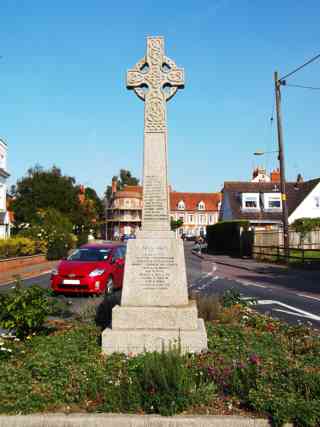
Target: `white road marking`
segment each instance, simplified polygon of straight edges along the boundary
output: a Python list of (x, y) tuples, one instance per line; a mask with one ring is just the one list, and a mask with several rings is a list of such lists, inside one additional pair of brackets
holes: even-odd
[(320, 298), (318, 298), (311, 296), (301, 293), (296, 294), (299, 296), (301, 296), (305, 298), (311, 299), (313, 300), (320, 301)]
[(310, 317), (306, 315), (295, 313), (292, 312), (287, 310), (279, 309), (274, 309), (273, 311), (281, 312), (291, 315), (298, 317), (303, 317), (309, 319)]
[(302, 314), (303, 316), (300, 317), (306, 317), (312, 320), (315, 320), (320, 322), (320, 316), (318, 316), (312, 313), (306, 312), (308, 311), (302, 310), (297, 308), (283, 303), (279, 301), (271, 300), (258, 300), (257, 303), (259, 305), (278, 305), (288, 309), (294, 312)]
[(264, 285), (259, 284), (251, 282), (244, 281), (240, 281), (238, 282), (244, 286), (249, 286), (261, 288), (266, 288), (266, 286)]

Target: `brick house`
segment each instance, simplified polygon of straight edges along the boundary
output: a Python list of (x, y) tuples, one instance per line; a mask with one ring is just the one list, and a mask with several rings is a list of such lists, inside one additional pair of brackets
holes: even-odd
[[(189, 236), (194, 236), (205, 235), (207, 225), (216, 223), (218, 221), (221, 198), (221, 193), (199, 193), (177, 192), (170, 190), (170, 206), (171, 208), (170, 215), (173, 220), (183, 219), (183, 226), (177, 230), (177, 234)], [(110, 239), (120, 238), (124, 234), (134, 234), (141, 228), (142, 209), (143, 203), (142, 186), (126, 186), (122, 191), (117, 191), (116, 187), (117, 181), (112, 181), (112, 196), (108, 203), (107, 208), (106, 222), (107, 236)]]

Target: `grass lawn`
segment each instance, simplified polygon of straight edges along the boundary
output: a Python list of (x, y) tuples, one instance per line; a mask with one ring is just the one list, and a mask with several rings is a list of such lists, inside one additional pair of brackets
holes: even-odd
[(306, 326), (293, 327), (257, 313), (249, 307), (243, 305), (230, 296), (223, 299), (207, 298), (198, 302), (200, 312), (207, 320), (208, 343), (209, 351), (198, 355), (181, 355), (177, 349), (162, 354), (152, 353), (133, 357), (117, 354), (108, 357), (101, 354), (100, 339), (101, 332), (90, 319), (85, 321), (51, 321), (40, 331), (21, 340), (13, 337), (0, 337), (0, 413), (5, 414), (29, 413), (46, 411), (61, 411), (69, 413), (73, 411), (137, 413), (157, 413), (168, 415), (179, 413), (190, 414), (250, 414), (256, 416), (270, 416), (275, 426), (290, 420), (300, 426), (315, 426), (320, 424), (320, 336)]

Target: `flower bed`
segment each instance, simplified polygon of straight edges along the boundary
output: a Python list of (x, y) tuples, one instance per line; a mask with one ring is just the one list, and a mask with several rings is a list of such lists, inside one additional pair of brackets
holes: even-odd
[[(78, 321), (54, 323), (40, 334), (28, 336), (24, 342), (12, 338), (0, 338), (0, 413), (29, 413), (43, 411), (73, 411), (139, 413), (157, 413), (168, 415), (177, 413), (194, 414), (243, 414), (257, 416), (270, 416), (274, 425), (280, 425), (288, 420), (300, 426), (315, 426), (320, 424), (320, 336), (306, 326), (293, 327), (256, 313), (250, 308), (238, 303), (237, 299), (229, 295), (222, 300), (212, 300), (212, 312), (206, 300), (205, 312), (210, 314), (211, 320), (207, 322), (209, 352), (196, 355), (180, 355), (178, 348), (163, 354), (153, 353), (132, 357), (116, 354), (107, 357), (102, 355), (99, 342), (100, 330), (92, 323)], [(200, 300), (199, 309), (205, 311)]]

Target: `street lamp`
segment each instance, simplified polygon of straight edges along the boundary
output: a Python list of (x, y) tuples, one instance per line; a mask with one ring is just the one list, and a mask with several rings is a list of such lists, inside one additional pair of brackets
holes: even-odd
[(288, 262), (289, 260), (289, 236), (288, 213), (285, 184), (285, 164), (284, 160), (283, 139), (282, 125), (281, 114), (281, 95), (280, 88), (283, 83), (281, 79), (278, 78), (278, 74), (277, 72), (274, 73), (275, 91), (276, 102), (277, 122), (278, 144), (278, 150), (268, 152), (258, 151), (255, 152), (254, 155), (261, 155), (269, 153), (278, 153), (278, 157), (280, 169), (280, 186), (282, 206), (283, 237), (284, 253), (285, 261)]
[(263, 155), (266, 154), (275, 153), (279, 153), (279, 150), (269, 151), (261, 151), (259, 150), (253, 153), (253, 154), (257, 156)]

